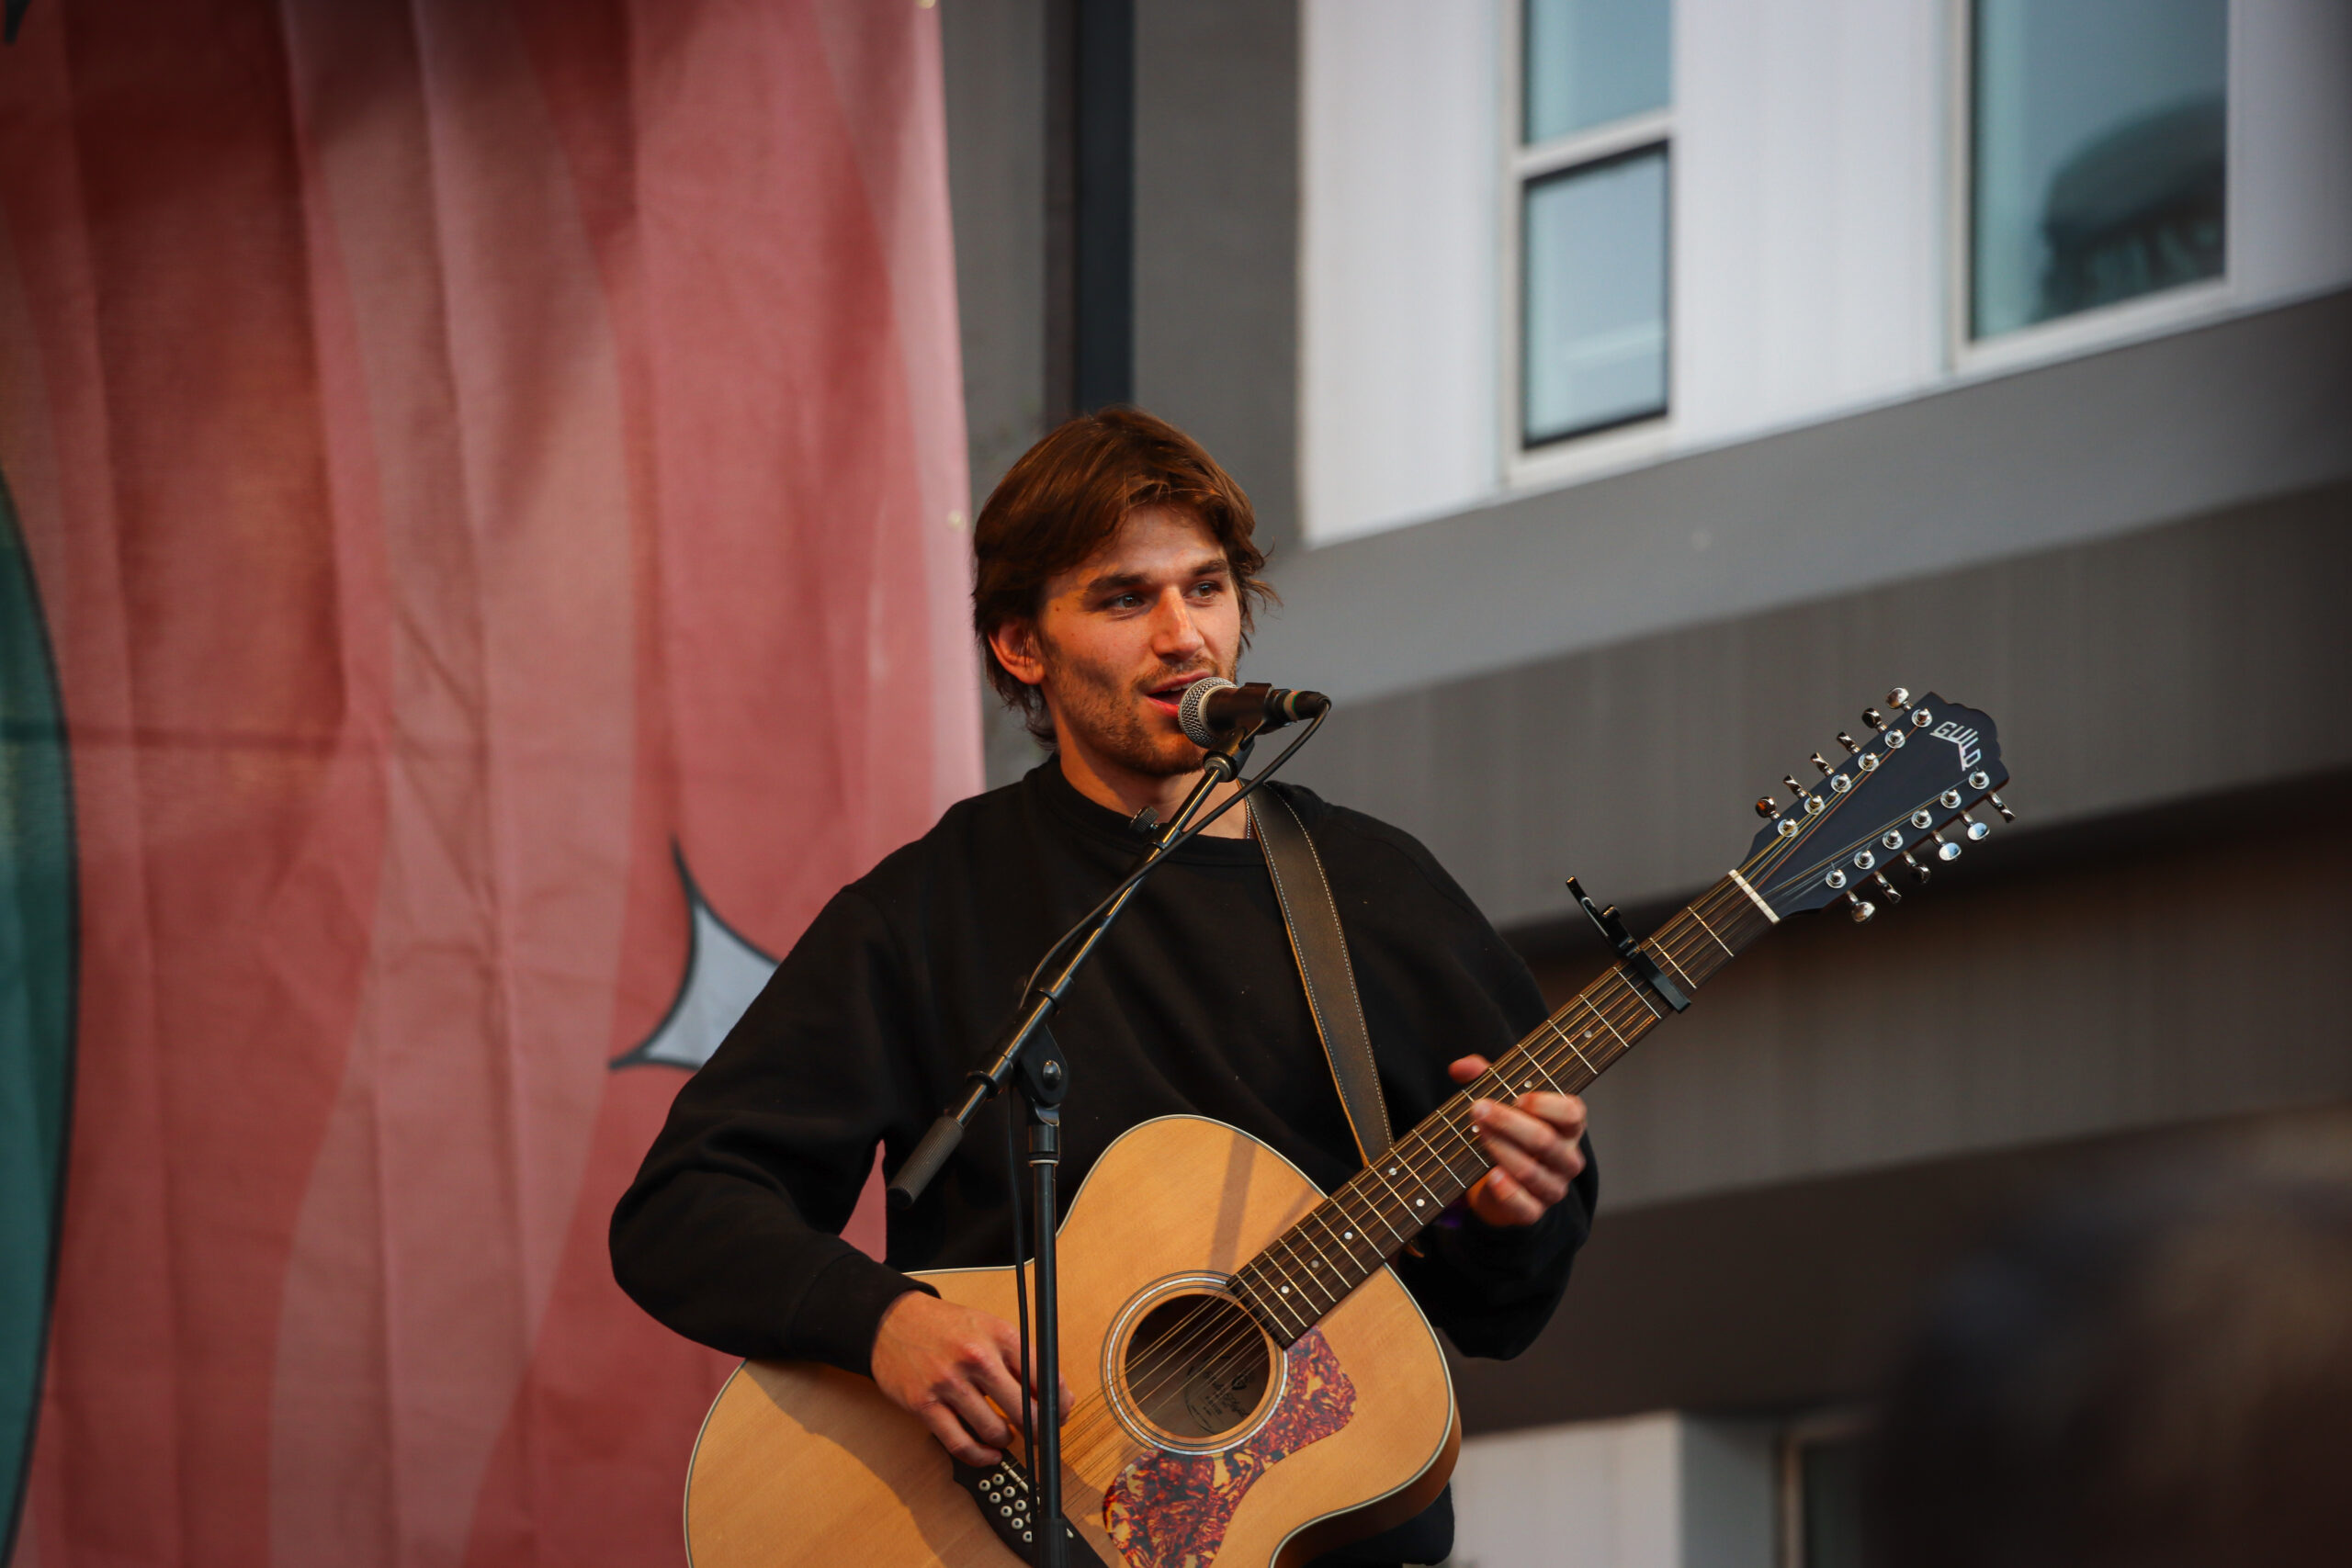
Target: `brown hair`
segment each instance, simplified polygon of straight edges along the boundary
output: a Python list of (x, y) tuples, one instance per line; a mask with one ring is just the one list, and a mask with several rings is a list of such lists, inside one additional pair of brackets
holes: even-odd
[(1006, 705), (1022, 712), (1032, 736), (1050, 741), (1053, 732), (1041, 691), (1020, 681), (1001, 664), (988, 638), (1007, 622), (1035, 620), (1049, 580), (1086, 560), (1114, 537), (1131, 512), (1162, 506), (1192, 515), (1207, 528), (1224, 553), (1238, 596), (1245, 649), (1256, 607), (1276, 598), (1261, 575), (1266, 558), (1251, 540), (1256, 519), (1242, 490), (1199, 444), (1167, 422), (1130, 407), (1114, 407), (1071, 419), (1047, 434), (1013, 464), (981, 509), (974, 527), (973, 623), (989, 680)]

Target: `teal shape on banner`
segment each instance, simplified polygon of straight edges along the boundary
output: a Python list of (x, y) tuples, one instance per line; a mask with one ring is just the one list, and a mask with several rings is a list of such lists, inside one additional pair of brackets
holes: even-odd
[(4, 478), (0, 476), (0, 1562), (12, 1557), (33, 1440), (55, 1270), (71, 1100), (74, 1017), (76, 894), (69, 760), (56, 671), (31, 568)]

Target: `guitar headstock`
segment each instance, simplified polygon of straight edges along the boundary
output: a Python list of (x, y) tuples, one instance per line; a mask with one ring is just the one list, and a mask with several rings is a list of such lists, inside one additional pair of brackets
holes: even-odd
[(1996, 793), (2008, 782), (1993, 721), (1985, 714), (1927, 695), (1915, 702), (1898, 687), (1887, 695), (1887, 712), (1865, 709), (1866, 738), (1836, 737), (1842, 753), (1834, 762), (1816, 750), (1807, 765), (1818, 771), (1808, 784), (1792, 773), (1782, 780), (1790, 798), (1759, 798), (1756, 809), (1768, 818), (1739, 872), (1757, 895), (1780, 917), (1842, 903), (1858, 924), (1902, 899), (1897, 878), (1924, 884), (1936, 866), (1959, 858), (1964, 845), (1988, 837), (1994, 814), (2007, 823), (2015, 817)]

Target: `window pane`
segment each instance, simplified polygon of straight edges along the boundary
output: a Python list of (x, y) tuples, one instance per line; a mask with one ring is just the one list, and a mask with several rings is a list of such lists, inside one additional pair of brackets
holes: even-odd
[(1524, 15), (1524, 139), (1532, 143), (1668, 105), (1670, 98), (1670, 0), (1527, 0)]
[(2225, 106), (2228, 0), (1976, 0), (1974, 9), (1972, 332), (1981, 337), (2220, 274), (2224, 264)]
[(1667, 151), (1659, 147), (1531, 183), (1523, 195), (1523, 440), (1528, 446), (1663, 411), (1667, 401)]

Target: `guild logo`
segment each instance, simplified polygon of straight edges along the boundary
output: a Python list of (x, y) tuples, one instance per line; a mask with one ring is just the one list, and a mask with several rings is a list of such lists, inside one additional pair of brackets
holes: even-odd
[(1982, 757), (1982, 750), (1975, 744), (1981, 734), (1976, 728), (1948, 720), (1934, 728), (1931, 737), (1953, 743), (1959, 751), (1962, 769), (1973, 768)]

